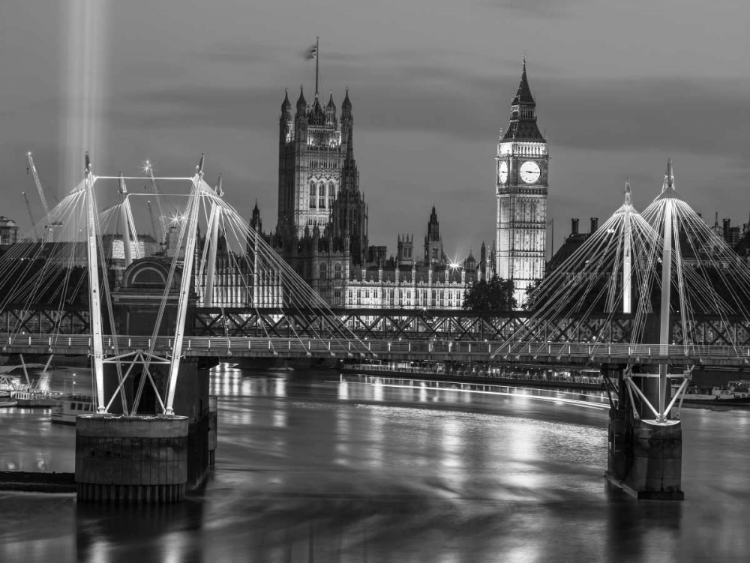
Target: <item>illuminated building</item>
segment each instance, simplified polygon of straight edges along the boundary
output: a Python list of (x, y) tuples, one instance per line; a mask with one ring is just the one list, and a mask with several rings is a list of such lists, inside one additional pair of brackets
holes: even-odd
[(546, 226), (548, 183), (548, 166), (549, 156), (546, 142), (537, 125), (536, 106), (527, 79), (526, 64), (524, 59), (521, 81), (516, 94), (512, 101), (510, 120), (507, 131), (501, 137), (497, 147), (496, 168), (496, 188), (497, 206), (496, 229), (496, 273), (500, 278), (514, 281), (516, 302), (521, 306), (525, 299), (527, 286), (544, 277), (546, 249)]

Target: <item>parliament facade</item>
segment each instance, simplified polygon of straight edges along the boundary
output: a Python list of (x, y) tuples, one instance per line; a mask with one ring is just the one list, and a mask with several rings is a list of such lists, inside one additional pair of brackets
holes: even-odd
[(483, 244), (480, 263), (471, 255), (461, 264), (450, 264), (444, 252), (436, 209), (431, 210), (422, 252), (414, 248), (414, 235), (398, 235), (397, 256), (388, 256), (387, 247), (369, 245), (368, 232), (369, 222), (368, 207), (359, 183), (359, 174), (354, 156), (354, 116), (348, 89), (338, 114), (332, 93), (327, 103), (322, 104), (317, 92), (310, 105), (301, 90), (293, 111), (287, 92), (282, 104), (279, 125), (278, 208), (276, 230), (270, 233), (264, 233), (260, 210), (256, 203), (250, 224), (327, 303), (334, 307), (361, 308), (424, 308), (461, 309), (467, 286), (493, 270)]

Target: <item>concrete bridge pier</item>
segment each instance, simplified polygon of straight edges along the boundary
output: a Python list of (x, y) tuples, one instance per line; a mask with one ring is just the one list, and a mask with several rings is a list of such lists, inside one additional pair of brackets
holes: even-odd
[(130, 504), (163, 504), (183, 501), (188, 474), (188, 418), (180, 416), (130, 416), (93, 414), (77, 417), (76, 429), (75, 479), (77, 484), (77, 499), (84, 502)]
[[(631, 394), (627, 392), (623, 374), (625, 367), (605, 365), (602, 369), (603, 374), (618, 382), (618, 399), (610, 409), (608, 437), (608, 467), (605, 474), (609, 481), (622, 488), (638, 499), (649, 500), (684, 500), (684, 494), (681, 488), (682, 448), (682, 434), (680, 421), (671, 419), (659, 422), (643, 401), (631, 402)], [(652, 405), (658, 405), (658, 378), (638, 378), (642, 382), (657, 383), (641, 385), (641, 390)]]

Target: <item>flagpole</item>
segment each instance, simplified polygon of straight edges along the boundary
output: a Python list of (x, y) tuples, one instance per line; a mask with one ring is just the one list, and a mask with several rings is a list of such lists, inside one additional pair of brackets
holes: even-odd
[(319, 60), (320, 56), (319, 45), (319, 37), (316, 37), (316, 73), (315, 94), (316, 98), (318, 95), (318, 87), (319, 67)]

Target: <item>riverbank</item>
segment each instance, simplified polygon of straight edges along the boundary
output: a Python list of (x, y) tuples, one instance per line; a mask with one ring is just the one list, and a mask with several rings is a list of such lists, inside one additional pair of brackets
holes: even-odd
[(30, 492), (57, 493), (72, 493), (76, 492), (75, 473), (51, 473), (16, 471), (0, 471), (0, 490), (5, 491)]

